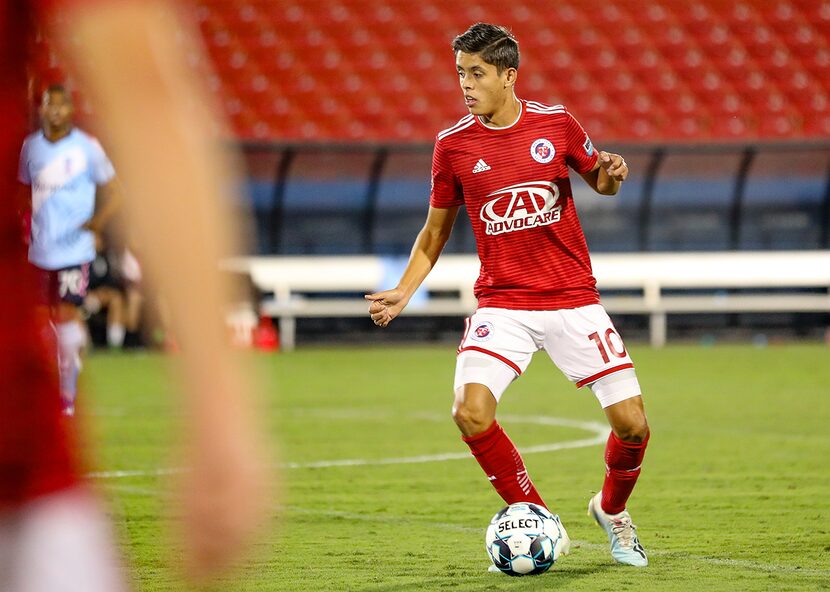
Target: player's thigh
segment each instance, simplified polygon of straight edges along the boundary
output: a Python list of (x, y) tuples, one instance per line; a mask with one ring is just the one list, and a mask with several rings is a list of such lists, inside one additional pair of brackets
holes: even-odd
[(36, 289), (35, 293), (36, 303), (39, 307), (48, 308), (55, 307), (59, 301), (58, 288), (58, 271), (42, 269), (33, 265), (33, 272), (34, 282)]
[(484, 308), (478, 310), (473, 316), (465, 320), (465, 332), (458, 350), (454, 386), (455, 393), (466, 384), (480, 384), (486, 386), (497, 402), (511, 382), (523, 373), (529, 364), (534, 352), (540, 348), (539, 332), (533, 325), (533, 319), (523, 311), (510, 311), (502, 309)]
[(633, 364), (623, 341), (601, 304), (551, 312), (550, 324), (545, 341), (545, 349), (558, 368), (578, 387), (589, 386), (604, 408), (640, 394), (640, 390)]
[(625, 441), (641, 441), (647, 436), (649, 429), (641, 396), (636, 396), (615, 403), (604, 408), (605, 414), (610, 425), (617, 436)]

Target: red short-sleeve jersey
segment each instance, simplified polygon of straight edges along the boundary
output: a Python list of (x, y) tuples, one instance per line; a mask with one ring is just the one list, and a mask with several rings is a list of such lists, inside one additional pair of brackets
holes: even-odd
[(563, 105), (549, 106), (530, 101), (521, 101), (521, 112), (515, 123), (505, 128), (489, 128), (472, 114), (463, 118), (454, 126), (438, 134), (433, 157), (430, 204), (437, 209), (465, 205), (474, 231), (482, 270), (474, 288), (480, 307), (496, 307), (521, 310), (551, 310), (578, 307), (598, 303), (599, 299), (586, 242), (574, 205), (569, 177), (569, 167), (581, 174), (591, 171), (597, 163), (597, 153), (583, 128)]

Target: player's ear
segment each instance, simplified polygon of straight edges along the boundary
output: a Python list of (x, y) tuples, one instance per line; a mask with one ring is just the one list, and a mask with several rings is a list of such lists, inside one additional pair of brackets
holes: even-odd
[(507, 68), (504, 73), (504, 87), (508, 88), (515, 85), (517, 79), (518, 73), (517, 68)]

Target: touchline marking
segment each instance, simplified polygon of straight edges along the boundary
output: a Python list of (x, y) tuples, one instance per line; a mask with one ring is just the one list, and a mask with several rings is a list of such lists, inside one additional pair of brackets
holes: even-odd
[[(579, 429), (594, 433), (593, 437), (519, 448), (521, 454), (532, 454), (587, 447), (604, 444), (608, 436), (609, 428), (600, 422), (584, 421), (546, 416), (504, 415), (499, 420), (508, 423), (520, 423)], [(277, 465), (281, 469), (297, 469), (395, 465), (428, 463), (467, 459), (471, 457), (471, 452), (458, 452), (402, 457), (392, 457), (375, 459), (359, 458), (301, 462), (288, 462)], [(163, 469), (99, 471), (87, 474), (89, 478), (104, 479), (113, 479), (133, 477), (160, 476), (182, 473), (184, 468), (169, 468)], [(444, 421), (446, 417), (436, 414), (417, 414), (414, 418), (432, 421)], [(360, 418), (359, 414), (351, 413), (344, 416), (351, 418)], [(372, 413), (372, 418), (383, 418), (383, 414)]]
[(133, 477), (160, 476), (179, 474), (185, 472), (185, 468), (163, 468), (159, 469), (151, 469), (99, 471), (87, 473), (87, 478), (100, 479), (113, 479)]

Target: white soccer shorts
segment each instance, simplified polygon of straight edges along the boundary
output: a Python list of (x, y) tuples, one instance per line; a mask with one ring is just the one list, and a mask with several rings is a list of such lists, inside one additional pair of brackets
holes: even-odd
[(18, 592), (124, 592), (128, 589), (120, 555), (108, 520), (103, 509), (91, 493), (80, 488), (76, 488), (41, 497), (18, 509), (0, 512), (0, 590)]
[(549, 311), (525, 311), (496, 308), (481, 308), (465, 321), (465, 332), (458, 350), (454, 387), (457, 392), (464, 384), (475, 383), (486, 385), (498, 400), (510, 384), (526, 370), (534, 353), (542, 349), (546, 351), (554, 363), (577, 388), (589, 385), (603, 408), (641, 394), (633, 363), (609, 316), (601, 305), (596, 304), (578, 308)]

